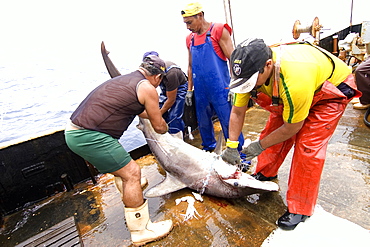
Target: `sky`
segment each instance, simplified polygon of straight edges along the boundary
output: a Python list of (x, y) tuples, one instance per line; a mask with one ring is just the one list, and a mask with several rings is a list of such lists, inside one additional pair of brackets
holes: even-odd
[[(179, 11), (190, 1), (180, 0), (176, 1), (170, 0), (155, 1), (151, 0), (138, 0), (134, 1), (120, 0), (89, 1), (85, 0), (66, 0), (62, 1), (52, 0), (9, 0), (0, 2), (0, 22), (2, 26), (2, 38), (0, 42), (0, 64), (14, 64), (26, 66), (30, 63), (50, 64), (50, 66), (65, 66), (69, 71), (105, 69), (101, 59), (100, 48), (100, 43), (104, 41), (111, 58), (118, 67), (129, 70), (137, 68), (141, 61), (142, 54), (149, 50), (156, 50), (163, 59), (172, 61), (187, 69), (187, 52), (185, 44), (185, 36), (189, 33), (183, 21)], [(268, 43), (292, 40), (292, 29), (295, 21), (299, 19), (302, 25), (310, 25), (315, 17), (318, 17), (325, 33), (329, 35), (349, 26), (351, 13), (351, 0), (317, 0), (305, 1), (285, 0), (245, 1), (230, 0), (236, 45), (249, 37), (261, 37)], [(203, 4), (206, 20), (214, 22), (225, 22), (224, 0), (204, 0), (199, 2)], [(370, 8), (370, 0), (353, 0), (353, 24), (358, 24), (365, 20), (370, 21), (370, 16), (366, 13)]]

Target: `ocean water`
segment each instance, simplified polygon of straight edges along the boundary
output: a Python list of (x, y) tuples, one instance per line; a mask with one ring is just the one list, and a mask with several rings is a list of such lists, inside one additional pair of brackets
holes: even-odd
[[(179, 11), (189, 2), (165, 0), (160, 3), (147, 0), (135, 1), (108, 0), (103, 3), (99, 1), (94, 2), (85, 0), (67, 0), (62, 2), (55, 0), (16, 0), (2, 2), (0, 20), (2, 27), (2, 38), (0, 42), (0, 144), (63, 128), (71, 113), (90, 91), (109, 78), (100, 53), (100, 43), (104, 41), (113, 61), (122, 74), (136, 69), (141, 61), (142, 54), (150, 50), (156, 50), (163, 59), (175, 62), (186, 71), (188, 54), (185, 44), (185, 38), (188, 32)], [(233, 25), (236, 44), (250, 37), (261, 37), (269, 44), (282, 41), (286, 42), (291, 41), (291, 30), (295, 21), (299, 19), (303, 23), (310, 23), (317, 15), (329, 35), (348, 26), (351, 7), (350, 2), (344, 4), (336, 11), (328, 12), (325, 5), (334, 6), (335, 0), (324, 2), (316, 0), (302, 6), (291, 0), (269, 1), (269, 8), (265, 8), (266, 2), (257, 2), (231, 1)], [(206, 20), (225, 23), (224, 0), (203, 0), (203, 4)], [(353, 23), (360, 23), (368, 18), (369, 0), (356, 1), (353, 7)], [(272, 16), (275, 20), (266, 19), (265, 16)], [(264, 15), (260, 15), (260, 9), (264, 9)], [(246, 14), (246, 10), (253, 10)]]
[[(97, 60), (96, 65), (92, 62), (91, 67), (95, 67), (95, 70), (82, 69), (77, 73), (70, 68), (50, 63), (46, 65), (42, 63), (17, 64), (0, 67), (0, 74), (1, 78), (0, 89), (0, 145), (20, 141), (46, 133), (63, 129), (70, 116), (87, 94), (97, 86), (110, 78), (102, 62)], [(141, 132), (135, 127), (138, 121), (136, 118), (133, 123), (121, 138), (120, 141), (128, 151), (145, 144), (145, 140)]]
[[(129, 2), (114, 0), (108, 0), (104, 2), (93, 2), (85, 0), (72, 1), (40, 0), (30, 1), (22, 0), (2, 1), (1, 9), (0, 22), (5, 24), (2, 27), (2, 38), (0, 42), (0, 146), (34, 137), (44, 133), (63, 129), (71, 114), (92, 89), (110, 78), (103, 61), (100, 50), (101, 41), (104, 41), (111, 58), (121, 73), (124, 74), (137, 69), (141, 62), (142, 56), (146, 51), (155, 50), (159, 52), (162, 57), (182, 65), (186, 64), (187, 51), (184, 42), (185, 36), (188, 32), (179, 13), (180, 6), (172, 1), (166, 0), (164, 4), (169, 4), (170, 13), (168, 8), (161, 8), (156, 2), (145, 0), (146, 1)], [(129, 152), (133, 147), (145, 144), (141, 132), (136, 129), (137, 119), (121, 139), (125, 147)], [(178, 30), (178, 34), (165, 38), (158, 29), (162, 30), (166, 19), (176, 20), (166, 26), (171, 29)], [(155, 20), (148, 22), (147, 18), (152, 15), (153, 11), (158, 12)], [(136, 14), (139, 8), (141, 17)]]

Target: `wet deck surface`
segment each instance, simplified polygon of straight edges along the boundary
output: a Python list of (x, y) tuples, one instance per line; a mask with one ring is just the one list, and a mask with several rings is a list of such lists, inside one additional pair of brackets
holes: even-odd
[[(258, 194), (236, 199), (224, 199), (203, 195), (204, 202), (196, 201), (194, 206), (200, 215), (196, 218), (184, 221), (184, 214), (188, 206), (188, 202), (182, 202), (176, 205), (175, 200), (187, 196), (192, 196), (191, 190), (186, 189), (161, 197), (149, 199), (149, 208), (152, 221), (167, 219), (172, 219), (176, 225), (167, 237), (159, 241), (148, 244), (148, 246), (260, 246), (263, 242), (277, 227), (275, 222), (286, 211), (285, 196), (291, 157), (290, 153), (279, 172), (279, 177), (276, 181), (280, 187), (280, 191), (263, 194)], [(0, 246), (14, 246), (58, 223), (71, 216), (75, 217), (79, 231), (85, 246), (131, 246), (130, 236), (124, 221), (124, 209), (118, 192), (115, 187), (112, 176), (108, 174), (99, 177), (97, 186), (89, 182), (79, 184), (73, 191), (61, 193), (6, 217), (0, 237)], [(349, 104), (328, 147), (326, 161), (321, 182), (318, 204), (326, 211), (334, 215), (348, 220), (370, 231), (370, 128), (366, 127), (363, 122), (364, 110), (354, 110)], [(244, 131), (245, 138), (255, 140), (265, 124), (268, 113), (257, 106), (247, 112)], [(149, 182), (147, 189), (155, 185), (164, 179), (164, 172), (151, 154), (136, 161), (142, 166), (142, 174), (148, 178)], [(199, 147), (200, 142), (199, 136), (195, 134), (195, 139), (188, 142)], [(216, 122), (215, 126), (218, 131), (220, 127)]]

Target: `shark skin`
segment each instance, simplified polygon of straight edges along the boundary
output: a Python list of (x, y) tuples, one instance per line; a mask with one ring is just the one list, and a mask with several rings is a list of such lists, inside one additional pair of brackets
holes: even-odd
[(245, 173), (240, 172), (237, 167), (224, 162), (220, 156), (214, 153), (207, 152), (191, 145), (178, 138), (174, 137), (168, 133), (162, 134), (157, 134), (152, 127), (149, 120), (141, 118), (138, 127), (142, 131), (153, 154), (159, 163), (166, 172), (166, 176), (165, 180), (148, 190), (145, 194), (147, 198), (162, 196), (179, 190), (185, 188), (189, 188), (205, 194), (223, 198), (236, 198), (257, 193), (263, 193), (273, 191), (278, 191), (279, 187), (276, 183), (269, 181), (260, 181)]

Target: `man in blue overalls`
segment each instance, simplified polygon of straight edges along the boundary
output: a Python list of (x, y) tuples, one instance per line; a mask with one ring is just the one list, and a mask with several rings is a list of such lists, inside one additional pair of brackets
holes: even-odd
[[(174, 63), (170, 61), (165, 61), (166, 69), (166, 74), (163, 79), (159, 86), (161, 90), (159, 97), (159, 104), (161, 111), (162, 115), (169, 127), (169, 133), (174, 136), (183, 139), (185, 127), (185, 122), (184, 124), (183, 118), (185, 102), (185, 97), (188, 86), (187, 77), (180, 67)], [(160, 56), (157, 52), (153, 51), (149, 51), (144, 54), (143, 61), (147, 56), (151, 55)]]
[[(194, 91), (196, 112), (203, 149), (207, 151), (212, 151), (216, 145), (212, 118), (215, 112), (222, 127), (223, 133), (229, 144), (239, 151), (244, 143), (243, 134), (239, 136), (238, 142), (229, 143), (228, 136), (228, 131), (231, 108), (232, 95), (229, 91), (228, 87), (230, 79), (229, 69), (227, 62), (234, 48), (230, 37), (232, 30), (228, 24), (207, 22), (204, 18), (204, 14), (202, 7), (199, 3), (191, 3), (184, 8), (181, 12), (183, 20), (187, 27), (191, 32), (186, 38), (186, 42), (189, 54), (188, 79), (188, 90), (185, 101), (187, 105), (192, 105), (193, 87), (194, 85)], [(243, 159), (238, 152), (234, 152), (235, 157), (231, 159)]]

